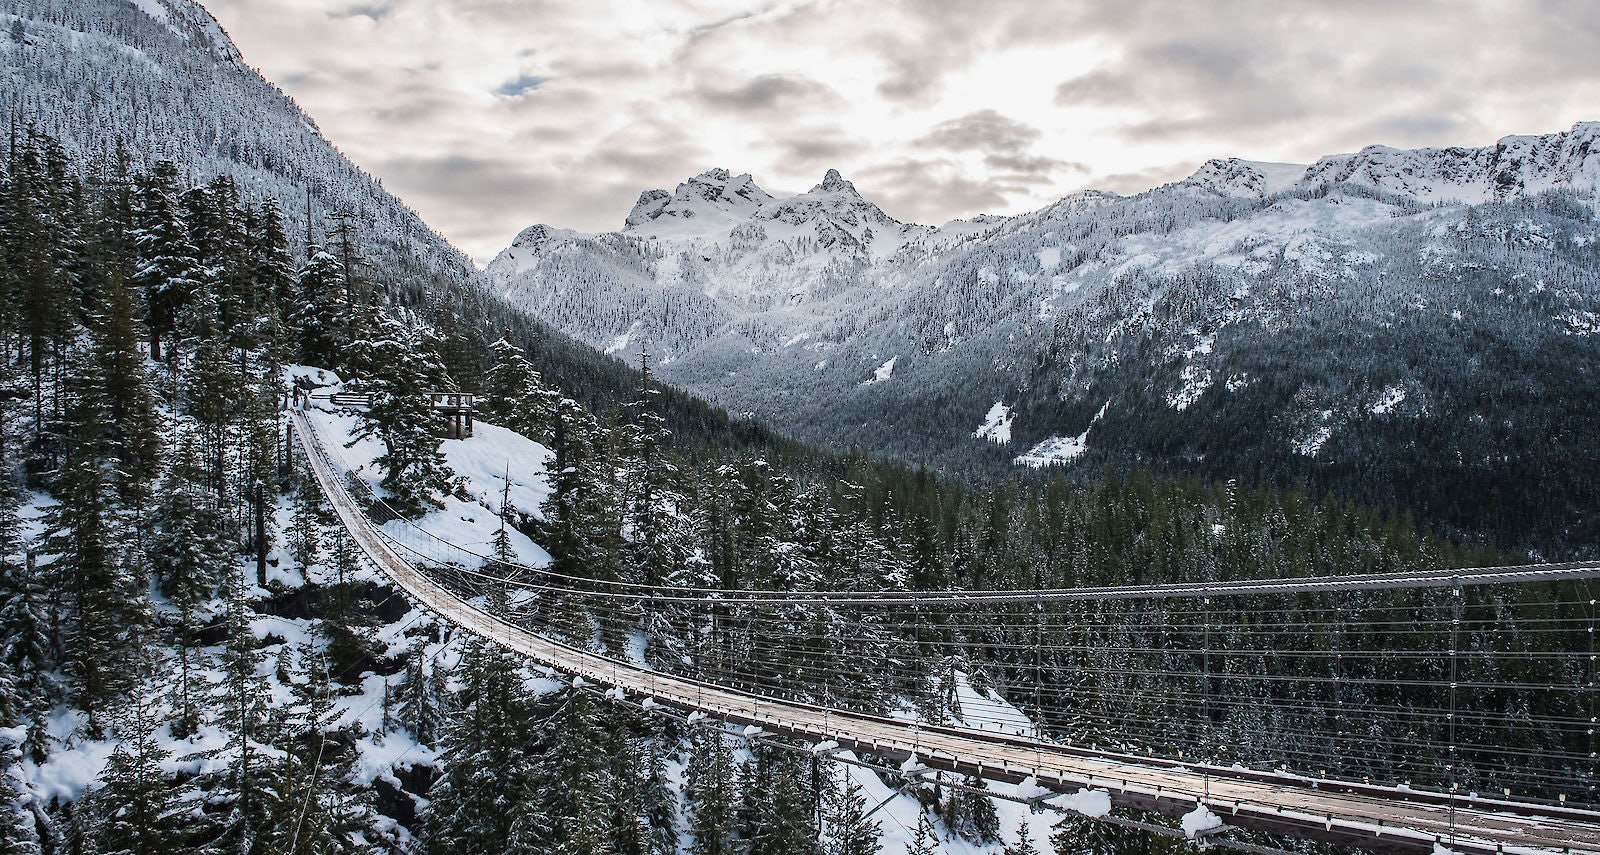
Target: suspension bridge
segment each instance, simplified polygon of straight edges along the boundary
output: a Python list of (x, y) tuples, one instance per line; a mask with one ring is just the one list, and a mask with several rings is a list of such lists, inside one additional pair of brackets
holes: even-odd
[[(1201, 843), (1260, 853), (1283, 851), (1235, 836), (1248, 829), (1349, 845), (1376, 852), (1482, 855), (1600, 855), (1600, 765), (1596, 744), (1596, 603), (1587, 586), (1600, 572), (1598, 563), (1046, 591), (775, 591), (678, 588), (576, 578), (507, 563), (435, 537), (392, 512), (324, 445), (306, 412), (291, 410), (290, 421), (315, 481), (363, 555), (417, 603), (461, 628), (624, 703), (705, 726), (958, 789), (977, 781), (1008, 783), (1005, 795), (1040, 809), (1083, 810), (1101, 792), (1113, 805), (1205, 819), (1192, 831)], [(983, 704), (986, 694), (966, 690), (974, 650), (994, 660), (988, 680), (1007, 703)], [(881, 699), (915, 696), (952, 716), (932, 716), (884, 707)], [(1178, 829), (1087, 809), (1100, 820), (1181, 837)]]

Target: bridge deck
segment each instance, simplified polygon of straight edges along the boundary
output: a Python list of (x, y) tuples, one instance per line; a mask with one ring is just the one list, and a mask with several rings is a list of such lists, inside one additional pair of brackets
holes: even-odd
[(696, 711), (736, 725), (756, 725), (767, 731), (864, 750), (899, 760), (915, 753), (924, 766), (1013, 783), (1032, 775), (1043, 788), (1065, 793), (1091, 787), (1107, 790), (1115, 804), (1180, 813), (1202, 801), (1227, 824), (1346, 843), (1381, 851), (1431, 853), (1437, 841), (1461, 853), (1600, 855), (1600, 814), (1582, 810), (1479, 799), (1457, 799), (1453, 812), (1445, 796), (1340, 782), (1315, 782), (1235, 769), (1207, 768), (1125, 757), (1002, 734), (916, 724), (735, 691), (671, 675), (571, 647), (527, 631), (456, 597), (396, 552), (362, 512), (315, 441), (314, 428), (302, 413), (290, 414), (319, 485), (353, 539), (382, 571), (419, 603), (455, 625), (549, 667), (685, 711)]

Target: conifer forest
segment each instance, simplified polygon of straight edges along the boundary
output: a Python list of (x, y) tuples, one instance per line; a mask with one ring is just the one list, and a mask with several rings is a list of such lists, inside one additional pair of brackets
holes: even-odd
[[(482, 271), (330, 145), (294, 102), (246, 65), (208, 12), (188, 0), (0, 2), (9, 124), (0, 157), (0, 855), (377, 855), (1136, 855), (1201, 851), (1218, 828), (1246, 851), (1319, 855), (1358, 851), (1311, 821), (1233, 825), (1218, 803), (1139, 800), (1103, 781), (1058, 795), (1031, 770), (937, 763), (936, 751), (802, 739), (801, 729), (726, 722), (563, 672), (425, 605), (361, 534), (375, 531), (464, 603), (574, 652), (796, 708), (1145, 763), (1184, 774), (1346, 784), (1351, 792), (1447, 799), (1451, 834), (1467, 793), (1574, 812), (1598, 805), (1594, 612), (1597, 242), (1588, 122), (1553, 140), (1583, 165), (1565, 185), (1470, 204), (1420, 203), (1387, 185), (1305, 184), (1262, 191), (1270, 171), (1223, 161), (1141, 196), (1078, 197), (1037, 213), (934, 229), (893, 220), (833, 171), (812, 193), (779, 199), (721, 169), (643, 196), (621, 232), (574, 236), (535, 226)], [(1379, 224), (1339, 246), (1354, 273), (1329, 286), (1283, 248), (1260, 266), (1121, 267), (1120, 243), (1340, 205)], [(1338, 587), (1337, 580), (1532, 569), (1535, 580)], [(1458, 327), (1431, 326), (1393, 279), (1419, 282), (1415, 300), (1472, 306)], [(1462, 253), (1446, 273), (1426, 254), (1378, 268), (1432, 234)], [(330, 491), (310, 457), (320, 441), (341, 485)], [(146, 61), (184, 70), (181, 86), (132, 67)], [(798, 295), (786, 303), (759, 290), (777, 280)], [(448, 428), (440, 407), (469, 400)]]

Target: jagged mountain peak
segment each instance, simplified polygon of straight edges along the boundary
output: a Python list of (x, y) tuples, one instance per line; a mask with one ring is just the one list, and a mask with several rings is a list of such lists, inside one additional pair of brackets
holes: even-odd
[(1569, 131), (1540, 135), (1514, 135), (1503, 137), (1493, 146), (1402, 149), (1372, 144), (1355, 153), (1325, 156), (1307, 170), (1302, 185), (1312, 187), (1349, 183), (1424, 202), (1481, 202), (1522, 193), (1533, 193), (1560, 187), (1593, 194), (1600, 186), (1600, 122), (1578, 122)]
[(625, 230), (644, 234), (659, 235), (716, 230), (747, 219), (774, 198), (756, 184), (749, 173), (732, 174), (725, 168), (716, 167), (704, 171), (679, 184), (672, 193), (658, 189), (643, 192), (625, 221)]
[(1304, 177), (1307, 167), (1303, 164), (1260, 162), (1231, 157), (1209, 159), (1196, 172), (1180, 183), (1212, 190), (1227, 196), (1253, 198), (1263, 198), (1292, 188)]
[(821, 183), (812, 188), (811, 193), (847, 193), (859, 197), (860, 195), (853, 183), (843, 178), (838, 170), (830, 168), (826, 173)]

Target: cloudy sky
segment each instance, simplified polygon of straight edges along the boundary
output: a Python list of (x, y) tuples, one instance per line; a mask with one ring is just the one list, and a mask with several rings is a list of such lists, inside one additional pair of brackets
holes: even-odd
[(1182, 176), (1213, 155), (1299, 163), (1373, 143), (1402, 146), (1487, 144), (1506, 133), (1550, 133), (1600, 114), (1600, 4), (1579, 0), (1508, 2), (1359, 0), (1319, 3), (1268, 0), (1055, 2), (1051, 0), (633, 0), (205, 0), (254, 65), (301, 102), (333, 141), (481, 262), (535, 221), (599, 232), (618, 228), (642, 189), (666, 188), (713, 165), (751, 174), (775, 195), (808, 190), (832, 166), (895, 217), (935, 225), (957, 216), (1028, 211), (1085, 186), (1131, 192)]

